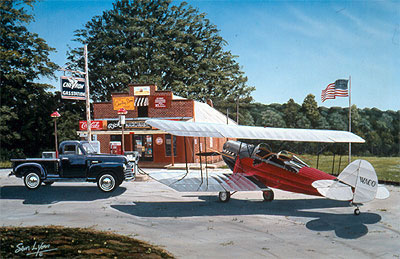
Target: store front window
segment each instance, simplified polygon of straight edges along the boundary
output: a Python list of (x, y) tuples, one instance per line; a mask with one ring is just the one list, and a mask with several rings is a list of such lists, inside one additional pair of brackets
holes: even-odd
[[(169, 156), (170, 158), (172, 149), (171, 146), (171, 135), (167, 134), (165, 136), (165, 144), (166, 156)], [(177, 155), (176, 140), (176, 136), (173, 136), (173, 141), (174, 157), (178, 156)]]
[(153, 161), (153, 135), (134, 135), (134, 150), (139, 152), (141, 161)]

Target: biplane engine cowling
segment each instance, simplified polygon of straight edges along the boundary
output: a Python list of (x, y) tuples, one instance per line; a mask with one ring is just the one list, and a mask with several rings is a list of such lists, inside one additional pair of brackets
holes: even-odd
[(229, 140), (224, 144), (222, 152), (223, 156), (222, 156), (225, 162), (231, 170), (233, 170), (235, 165), (236, 159), (238, 155), (238, 153), (240, 158), (246, 157), (250, 157), (254, 149), (254, 145), (243, 143), (242, 142)]

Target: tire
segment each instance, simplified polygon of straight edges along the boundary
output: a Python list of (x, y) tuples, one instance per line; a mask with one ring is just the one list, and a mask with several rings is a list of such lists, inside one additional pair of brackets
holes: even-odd
[(274, 198), (274, 192), (271, 190), (266, 190), (268, 191), (263, 191), (263, 197), (264, 201), (271, 202)]
[(359, 214), (360, 216), (360, 212), (361, 213), (359, 208), (356, 208), (354, 211), (354, 215), (358, 216)]
[(51, 181), (49, 182), (44, 182), (45, 186), (50, 186), (55, 182)]
[(38, 189), (41, 185), (42, 179), (41, 181), (40, 174), (37, 169), (29, 169), (25, 174), (24, 179), (24, 183), (27, 188), (27, 189), (32, 190)]
[(117, 179), (112, 173), (108, 173), (108, 172), (100, 175), (97, 180), (97, 185), (100, 190), (104, 192), (111, 192), (115, 190), (119, 185), (118, 184)]
[(220, 202), (226, 203), (227, 202), (230, 200), (230, 196), (231, 196), (230, 192), (226, 192), (228, 191), (224, 192), (219, 192), (219, 198)]

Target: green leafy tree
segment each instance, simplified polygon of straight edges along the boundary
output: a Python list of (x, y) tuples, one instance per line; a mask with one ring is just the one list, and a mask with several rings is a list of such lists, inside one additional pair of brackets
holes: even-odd
[(295, 103), (293, 99), (289, 99), (289, 100), (286, 104), (282, 105), (284, 106), (284, 110), (283, 112), (284, 114), (287, 127), (292, 128), (296, 128), (297, 126), (297, 117), (301, 106), (299, 104)]
[(275, 127), (282, 128), (286, 127), (286, 125), (285, 121), (280, 113), (275, 110), (271, 108), (268, 108), (261, 112), (261, 113), (257, 122), (257, 125), (269, 127)]
[(309, 120), (304, 114), (301, 113), (297, 114), (296, 119), (296, 128), (303, 128), (307, 129), (312, 127), (310, 120)]
[(2, 158), (6, 159), (14, 155), (18, 156), (36, 154), (39, 145), (49, 145), (49, 138), (41, 133), (50, 131), (51, 124), (49, 118), (47, 102), (52, 98), (53, 94), (46, 92), (51, 86), (46, 84), (36, 83), (42, 77), (53, 77), (53, 73), (57, 66), (49, 60), (49, 55), (54, 49), (48, 46), (44, 40), (40, 38), (37, 34), (29, 32), (25, 26), (34, 18), (27, 13), (26, 7), (31, 6), (35, 2), (32, 0), (16, 1), (0, 1), (1, 40), (0, 45), (0, 65), (1, 113), (0, 123), (1, 137), (0, 144), (2, 152)]
[[(87, 23), (83, 29), (76, 31), (75, 40), (88, 45), (91, 88), (91, 92), (93, 100), (109, 100), (111, 93), (125, 90), (128, 83), (156, 83), (161, 89), (170, 90), (180, 96), (204, 101), (211, 98), (215, 104), (227, 98), (236, 99), (249, 97), (254, 88), (246, 85), (247, 79), (232, 54), (224, 49), (227, 43), (219, 34), (217, 27), (210, 22), (202, 13), (183, 2), (177, 6), (171, 4), (171, 0), (132, 0), (120, 0), (113, 4), (113, 9), (106, 11), (100, 16), (95, 16)], [(72, 49), (69, 56), (71, 65), (77, 64), (82, 68), (82, 48)]]
[(320, 114), (318, 108), (317, 102), (315, 100), (315, 96), (311, 94), (308, 94), (304, 100), (302, 106), (302, 111), (311, 124), (312, 127), (315, 128), (319, 125), (318, 124), (320, 118)]

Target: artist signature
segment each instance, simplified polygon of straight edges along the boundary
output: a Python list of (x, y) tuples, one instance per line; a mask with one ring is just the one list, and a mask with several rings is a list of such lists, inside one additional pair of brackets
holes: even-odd
[(39, 243), (35, 241), (33, 245), (34, 246), (27, 245), (26, 247), (23, 242), (19, 243), (16, 247), (15, 252), (15, 254), (21, 253), (25, 253), (26, 257), (27, 256), (33, 255), (37, 257), (39, 256), (43, 256), (43, 252), (44, 253), (57, 250), (57, 248), (50, 248), (50, 244), (46, 244), (42, 242), (40, 243)]

